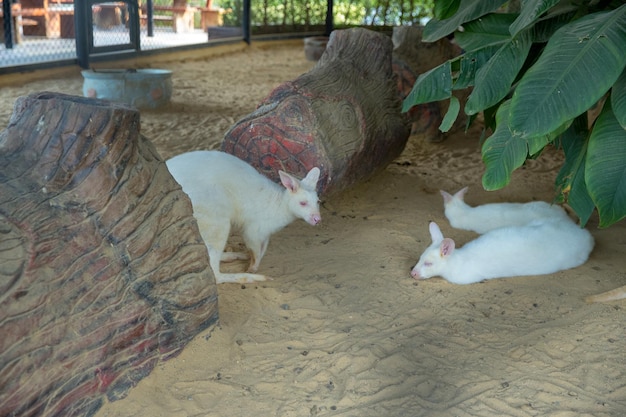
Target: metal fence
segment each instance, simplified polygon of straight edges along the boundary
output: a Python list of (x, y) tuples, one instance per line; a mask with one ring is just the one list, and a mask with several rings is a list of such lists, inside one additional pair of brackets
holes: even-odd
[(308, 0), (267, 0), (261, 1), (248, 0), (76, 0), (0, 0), (0, 74), (31, 68), (68, 64), (86, 65), (85, 59), (81, 59), (81, 53), (86, 53), (93, 60), (149, 53), (158, 50), (183, 48), (231, 39), (240, 40), (249, 37), (288, 33), (304, 35), (314, 33), (329, 32), (333, 26), (343, 26), (352, 24), (381, 26), (415, 23), (428, 14), (431, 0), (402, 0), (366, 1), (367, 7), (355, 6), (355, 0), (332, 0), (312, 2)]
[[(82, 22), (76, 20), (85, 19), (75, 14), (76, 10), (74, 1), (70, 0), (27, 0), (12, 4), (12, 20), (4, 19), (7, 14), (3, 12), (0, 18), (0, 72), (11, 72), (35, 65), (49, 67), (52, 63), (77, 62), (77, 44), (87, 33), (78, 33), (76, 29)], [(188, 3), (182, 8), (154, 5), (152, 20), (148, 23), (144, 7), (139, 16), (140, 20), (138, 49), (133, 52), (150, 51), (192, 45), (206, 44), (208, 40), (208, 27), (210, 23), (216, 27), (222, 23), (219, 9), (213, 10), (193, 6)], [(87, 2), (91, 4), (90, 47), (107, 55), (107, 47), (117, 45), (128, 45), (130, 40), (131, 26), (129, 22), (129, 2), (99, 2)], [(126, 48), (113, 48), (111, 53), (119, 54)], [(241, 38), (241, 30), (235, 30), (230, 33)]]

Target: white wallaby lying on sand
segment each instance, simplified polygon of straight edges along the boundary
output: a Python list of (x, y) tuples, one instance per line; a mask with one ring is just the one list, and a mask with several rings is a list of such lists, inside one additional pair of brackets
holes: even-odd
[(416, 279), (426, 279), (438, 275), (455, 284), (468, 284), (495, 278), (531, 275), (549, 274), (581, 265), (586, 261), (594, 245), (594, 240), (590, 233), (569, 219), (562, 220), (558, 219), (539, 219), (522, 226), (512, 226), (495, 229), (484, 234), (455, 251), (455, 242), (449, 238), (445, 238), (436, 223), (431, 222), (429, 227), (432, 243), (421, 256), (411, 272), (412, 277)]
[[(166, 162), (169, 171), (190, 197), (201, 235), (208, 248), (210, 261), (217, 283), (232, 282), (249, 282), (266, 280), (265, 275), (255, 274), (267, 248), (271, 235), (300, 217), (313, 226), (321, 222), (316, 187), (320, 172), (319, 168), (313, 167), (302, 181), (280, 170), (279, 175), (284, 188), (257, 172), (252, 166), (232, 155), (218, 151), (195, 151), (182, 154), (172, 158)], [(220, 273), (220, 260), (225, 262), (248, 258), (247, 254), (236, 252), (223, 252), (232, 227), (241, 231), (245, 243), (251, 253), (248, 273)]]
[(453, 195), (444, 191), (440, 191), (443, 197), (445, 214), (451, 226), (458, 229), (469, 230), (482, 234), (491, 230), (507, 226), (519, 226), (527, 224), (533, 220), (544, 218), (568, 218), (567, 213), (560, 206), (541, 201), (536, 201), (525, 203), (493, 203), (472, 207), (465, 203), (463, 199), (469, 187), (465, 187)]

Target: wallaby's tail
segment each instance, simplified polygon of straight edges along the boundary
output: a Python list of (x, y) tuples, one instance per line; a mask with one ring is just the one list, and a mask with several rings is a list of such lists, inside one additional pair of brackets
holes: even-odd
[(626, 285), (603, 293), (602, 293), (586, 297), (585, 300), (587, 303), (604, 302), (610, 301), (619, 300), (626, 298)]

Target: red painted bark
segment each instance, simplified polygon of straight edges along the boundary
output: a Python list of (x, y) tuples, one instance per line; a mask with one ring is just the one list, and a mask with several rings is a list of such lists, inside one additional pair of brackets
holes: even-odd
[(151, 371), (157, 362), (177, 354), (194, 335), (214, 324), (217, 319), (216, 288), (206, 249), (199, 235), (189, 200), (172, 177), (151, 143), (139, 134), (139, 113), (132, 108), (102, 101), (50, 93), (40, 93), (18, 99), (8, 128), (0, 133), (0, 334), (0, 415), (41, 416), (70, 416), (89, 415), (99, 408), (104, 394), (112, 400), (125, 396), (128, 390)]
[(392, 70), (392, 42), (387, 36), (361, 28), (333, 31), (325, 52), (312, 70), (289, 82), (280, 85), (261, 102), (257, 110), (235, 124), (225, 135), (222, 150), (231, 153), (248, 162), (268, 177), (278, 181), (278, 169), (303, 177), (314, 166), (320, 167), (321, 175), (318, 185), (318, 193), (327, 194), (339, 191), (367, 178), (384, 167), (401, 153), (409, 136), (409, 127), (406, 117), (402, 114), (395, 76)]

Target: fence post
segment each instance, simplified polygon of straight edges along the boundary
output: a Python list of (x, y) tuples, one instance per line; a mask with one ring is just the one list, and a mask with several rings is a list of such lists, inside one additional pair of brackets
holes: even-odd
[(146, 8), (147, 30), (147, 36), (150, 37), (154, 37), (154, 29), (153, 14), (154, 16), (153, 1), (151, 0), (147, 0), (146, 3)]
[(330, 37), (330, 33), (334, 30), (333, 13), (333, 0), (327, 0), (327, 8), (325, 26), (325, 35)]
[(75, 33), (76, 53), (79, 66), (84, 69), (89, 69), (89, 48), (87, 36), (87, 20), (91, 23), (91, 19), (87, 19), (87, 13), (86, 11), (88, 7), (91, 14), (91, 5), (84, 1), (74, 2), (74, 17)]
[(5, 45), (6, 49), (12, 49), (14, 40), (13, 37), (13, 18), (11, 12), (11, 8), (12, 2), (7, 0), (2, 2), (2, 10), (4, 18), (3, 21), (3, 26)]
[(248, 44), (252, 43), (251, 42), (251, 21), (250, 23), (251, 15), (251, 0), (244, 0), (243, 3), (242, 24), (243, 36), (244, 41)]

